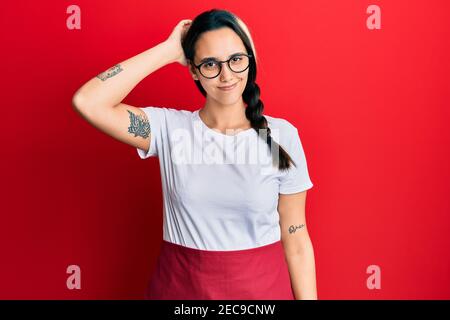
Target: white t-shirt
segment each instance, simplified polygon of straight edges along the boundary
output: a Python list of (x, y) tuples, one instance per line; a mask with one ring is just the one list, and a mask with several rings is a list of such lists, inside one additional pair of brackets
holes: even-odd
[(293, 159), (297, 167), (292, 165), (288, 172), (279, 170), (271, 165), (272, 158), (268, 144), (258, 136), (258, 132), (252, 128), (246, 130), (222, 133), (206, 126), (199, 116), (199, 110), (191, 111), (149, 106), (142, 109), (149, 119), (151, 136), (149, 152), (137, 148), (138, 156), (143, 159), (155, 156), (159, 158), (163, 195), (163, 240), (191, 248), (206, 250), (240, 250), (253, 248), (273, 243), (280, 240), (279, 214), (277, 210), (279, 194), (290, 194), (310, 189), (313, 185), (309, 177), (305, 156), (297, 128), (286, 120), (265, 115), (273, 138)]

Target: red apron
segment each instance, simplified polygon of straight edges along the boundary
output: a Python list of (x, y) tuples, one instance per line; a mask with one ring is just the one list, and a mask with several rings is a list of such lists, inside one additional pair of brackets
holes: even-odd
[(287, 264), (281, 241), (250, 249), (226, 251), (216, 251), (202, 250), (186, 247), (163, 240), (155, 271), (151, 278), (145, 294), (145, 299), (158, 300), (294, 300)]

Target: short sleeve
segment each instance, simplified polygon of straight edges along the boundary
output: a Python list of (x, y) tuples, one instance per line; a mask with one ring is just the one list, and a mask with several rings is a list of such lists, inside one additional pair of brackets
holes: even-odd
[(296, 165), (295, 167), (291, 162), (291, 166), (288, 171), (284, 171), (280, 177), (279, 194), (290, 194), (304, 191), (312, 188), (313, 184), (310, 179), (308, 171), (306, 158), (298, 132), (297, 128), (294, 126), (288, 142), (286, 148), (284, 148)]
[(166, 117), (164, 108), (158, 107), (154, 107), (151, 106), (147, 107), (141, 108), (147, 116), (150, 126), (150, 146), (148, 152), (139, 148), (137, 148), (137, 153), (141, 159), (146, 159), (150, 157), (156, 157), (160, 154), (161, 150), (163, 133), (165, 131), (166, 121)]

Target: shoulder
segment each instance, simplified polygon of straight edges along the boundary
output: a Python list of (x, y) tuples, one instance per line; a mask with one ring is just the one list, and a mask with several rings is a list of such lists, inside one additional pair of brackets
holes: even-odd
[(150, 110), (156, 112), (164, 113), (169, 115), (178, 116), (190, 116), (193, 112), (188, 110), (180, 109), (176, 109), (171, 107), (153, 106), (146, 106), (142, 108), (148, 110)]
[(296, 129), (294, 125), (289, 121), (286, 119), (280, 117), (276, 117), (269, 115), (264, 114), (269, 124), (269, 126), (271, 125), (275, 128), (281, 128), (288, 129), (293, 130), (291, 129)]
[(286, 119), (280, 117), (276, 117), (264, 114), (264, 115), (268, 122), (268, 125), (271, 130), (271, 135), (276, 141), (282, 145), (286, 145), (294, 137), (298, 134), (298, 130), (291, 122)]
[(174, 121), (180, 121), (188, 119), (191, 117), (193, 112), (188, 110), (172, 108), (173, 107), (151, 106), (147, 106), (142, 108), (147, 114), (153, 115), (159, 118), (160, 119), (165, 119), (169, 121), (173, 120)]

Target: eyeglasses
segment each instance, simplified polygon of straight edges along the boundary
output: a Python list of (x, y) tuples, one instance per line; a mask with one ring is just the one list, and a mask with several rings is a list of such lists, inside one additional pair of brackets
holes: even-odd
[(218, 61), (214, 59), (210, 59), (196, 66), (192, 61), (193, 66), (195, 66), (205, 78), (211, 79), (217, 77), (221, 72), (223, 63), (227, 63), (230, 70), (236, 73), (240, 73), (245, 71), (249, 66), (249, 59), (253, 55), (245, 54), (238, 54), (231, 57), (225, 61)]

